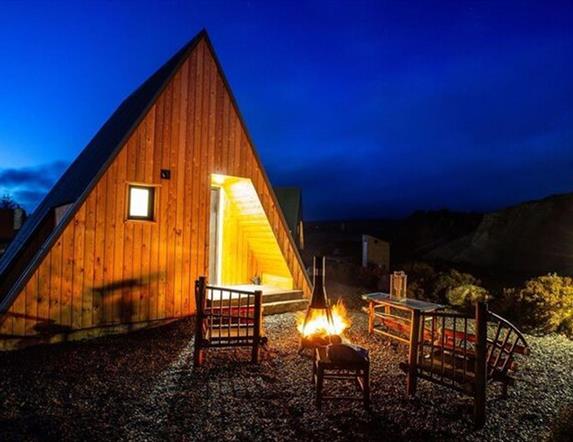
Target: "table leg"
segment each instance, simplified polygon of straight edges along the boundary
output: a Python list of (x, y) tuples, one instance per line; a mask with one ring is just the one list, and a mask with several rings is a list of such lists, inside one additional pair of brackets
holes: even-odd
[(410, 344), (409, 348), (408, 363), (407, 392), (408, 396), (414, 395), (416, 391), (417, 358), (419, 341), (420, 323), (420, 312), (416, 310), (413, 310), (411, 316)]
[(374, 304), (371, 300), (369, 303), (369, 316), (368, 330), (370, 335), (373, 334), (374, 330), (374, 325), (375, 313)]

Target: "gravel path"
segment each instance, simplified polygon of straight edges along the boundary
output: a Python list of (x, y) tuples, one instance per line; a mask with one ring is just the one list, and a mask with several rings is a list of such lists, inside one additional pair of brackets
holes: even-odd
[(294, 314), (277, 315), (264, 318), (271, 347), (259, 366), (250, 364), (248, 351), (209, 351), (206, 365), (197, 371), (192, 368), (192, 320), (182, 320), (161, 328), (89, 341), (34, 348), (0, 355), (0, 440), (260, 440), (539, 440), (544, 438), (559, 406), (573, 399), (573, 342), (559, 336), (528, 337), (533, 354), (522, 361), (519, 373), (522, 381), (510, 391), (508, 400), (499, 400), (496, 387), (489, 390), (488, 421), (484, 430), (473, 432), (471, 420), (471, 400), (421, 380), (417, 397), (411, 400), (404, 399), (405, 377), (397, 366), (405, 357), (405, 348), (394, 349), (381, 338), (367, 336), (365, 315), (355, 312), (348, 338), (371, 350), (371, 380), (373, 411), (368, 414), (359, 404), (325, 403), (321, 413), (316, 409), (310, 380), (311, 362), (297, 355), (298, 342)]

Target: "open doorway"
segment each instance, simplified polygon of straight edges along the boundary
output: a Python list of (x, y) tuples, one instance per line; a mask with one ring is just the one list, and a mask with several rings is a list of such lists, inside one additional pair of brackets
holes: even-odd
[(219, 229), (220, 229), (221, 193), (221, 189), (218, 187), (211, 187), (210, 200), (210, 216), (209, 239), (209, 283), (215, 285), (220, 284), (220, 242), (219, 238), (220, 234)]

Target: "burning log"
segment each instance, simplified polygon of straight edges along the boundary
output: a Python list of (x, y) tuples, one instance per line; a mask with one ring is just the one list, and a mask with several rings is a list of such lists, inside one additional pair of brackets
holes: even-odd
[(301, 348), (314, 348), (320, 346), (327, 346), (331, 344), (338, 344), (342, 343), (342, 338), (338, 335), (329, 335), (331, 336), (323, 335), (311, 335), (306, 337), (304, 335), (301, 339)]

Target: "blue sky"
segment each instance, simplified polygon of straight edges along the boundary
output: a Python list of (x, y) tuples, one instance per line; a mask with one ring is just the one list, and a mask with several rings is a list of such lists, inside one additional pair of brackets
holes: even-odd
[(72, 159), (80, 152), (121, 101), (199, 30), (206, 26), (273, 184), (303, 187), (306, 218), (318, 219), (404, 216), (418, 209), (491, 210), (554, 193), (573, 192), (573, 2), (484, 1), (422, 2), (347, 1), (273, 2), (256, 0), (193, 2), (165, 1), (0, 2), (0, 193), (10, 193), (31, 210)]

